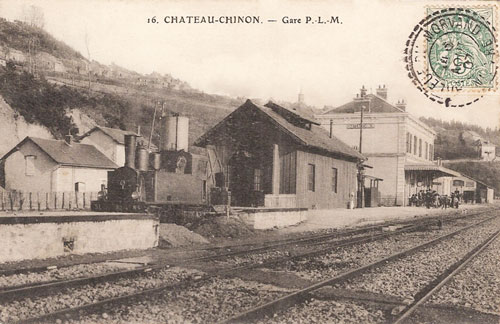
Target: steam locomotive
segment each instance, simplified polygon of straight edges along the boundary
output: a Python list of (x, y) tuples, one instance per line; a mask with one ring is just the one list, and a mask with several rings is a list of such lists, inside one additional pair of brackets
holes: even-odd
[(163, 123), (162, 141), (159, 152), (151, 152), (143, 145), (137, 145), (137, 139), (135, 135), (125, 135), (125, 166), (108, 172), (107, 188), (102, 188), (97, 200), (91, 202), (91, 209), (95, 211), (118, 212), (138, 212), (153, 211), (165, 216), (177, 215), (188, 212), (200, 213), (212, 211), (209, 201), (209, 188), (214, 186), (208, 175), (208, 157), (188, 152), (188, 133), (189, 121), (186, 117), (178, 116), (168, 116)]

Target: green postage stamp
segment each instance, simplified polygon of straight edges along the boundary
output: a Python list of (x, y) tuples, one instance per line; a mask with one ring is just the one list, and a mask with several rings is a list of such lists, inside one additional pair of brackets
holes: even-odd
[(433, 101), (443, 104), (448, 107), (459, 107), (469, 105), (481, 98), (483, 94), (489, 91), (495, 91), (497, 87), (497, 78), (498, 60), (496, 20), (497, 6), (489, 6), (448, 8), (436, 8), (430, 7), (426, 9), (426, 17), (419, 22), (411, 33), (405, 49), (405, 61), (409, 76), (420, 91)]

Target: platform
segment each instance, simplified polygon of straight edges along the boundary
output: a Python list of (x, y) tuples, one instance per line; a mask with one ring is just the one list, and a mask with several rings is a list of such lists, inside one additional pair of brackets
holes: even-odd
[(124, 213), (101, 213), (84, 211), (24, 212), (0, 213), (0, 263), (14, 261), (55, 257), (71, 254), (101, 253), (132, 249), (147, 249), (157, 246), (159, 235), (159, 218), (155, 215)]

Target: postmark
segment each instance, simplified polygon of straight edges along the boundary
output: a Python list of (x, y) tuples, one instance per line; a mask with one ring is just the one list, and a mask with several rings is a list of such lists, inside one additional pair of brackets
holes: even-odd
[(461, 107), (469, 105), (477, 101), (486, 93), (497, 89), (498, 51), (497, 31), (495, 27), (496, 15), (496, 6), (482, 6), (474, 8), (427, 8), (425, 17), (414, 28), (410, 35), (404, 52), (406, 67), (409, 77), (419, 90), (432, 101), (450, 107)]

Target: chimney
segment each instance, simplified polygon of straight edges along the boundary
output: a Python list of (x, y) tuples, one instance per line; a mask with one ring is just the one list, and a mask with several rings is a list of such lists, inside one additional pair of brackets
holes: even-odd
[(401, 99), (400, 101), (399, 99), (395, 106), (400, 109), (404, 111), (406, 111), (406, 103), (404, 99)]
[(366, 87), (365, 89), (364, 84), (360, 90), (360, 97), (363, 98), (366, 96), (367, 92)]
[(301, 90), (300, 93), (298, 95), (298, 102), (300, 105), (304, 104), (304, 95)]
[(72, 135), (65, 135), (64, 140), (67, 145), (71, 146), (72, 142)]
[(385, 85), (385, 84), (382, 86), (379, 85), (377, 89), (376, 90), (376, 95), (379, 97), (385, 99), (383, 100), (387, 100), (387, 89)]

